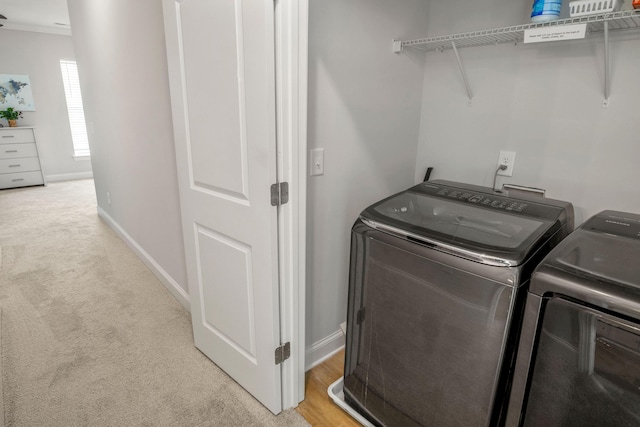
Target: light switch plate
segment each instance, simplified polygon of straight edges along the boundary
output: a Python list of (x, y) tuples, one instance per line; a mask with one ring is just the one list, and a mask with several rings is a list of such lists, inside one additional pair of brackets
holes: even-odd
[(324, 148), (317, 148), (311, 150), (310, 155), (310, 163), (309, 168), (311, 176), (318, 176), (324, 174)]

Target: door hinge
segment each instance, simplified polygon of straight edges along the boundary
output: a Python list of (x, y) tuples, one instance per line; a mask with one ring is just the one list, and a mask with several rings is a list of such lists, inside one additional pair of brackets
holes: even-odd
[(283, 205), (287, 203), (289, 199), (289, 191), (287, 182), (280, 182), (282, 183), (271, 184), (271, 206), (278, 206)]
[(282, 363), (290, 357), (290, 342), (288, 342), (275, 349), (275, 365), (280, 364)]

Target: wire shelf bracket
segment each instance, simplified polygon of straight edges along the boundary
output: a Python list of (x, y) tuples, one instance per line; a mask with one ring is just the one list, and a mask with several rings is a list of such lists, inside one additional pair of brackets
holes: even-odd
[(608, 108), (609, 104), (610, 90), (610, 74), (609, 51), (609, 22), (605, 20), (604, 25), (604, 99), (602, 104), (602, 108)]
[(472, 91), (468, 80), (467, 75), (456, 46), (455, 42), (452, 41), (451, 44), (456, 57), (457, 62), (460, 70), (465, 87), (467, 94), (468, 99), (470, 104), (471, 104), (473, 97)]

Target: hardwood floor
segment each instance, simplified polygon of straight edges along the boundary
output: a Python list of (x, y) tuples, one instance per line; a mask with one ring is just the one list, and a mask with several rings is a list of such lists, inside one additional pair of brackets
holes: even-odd
[(307, 372), (305, 377), (306, 389), (305, 400), (295, 409), (313, 426), (342, 427), (358, 427), (361, 425), (352, 418), (332, 401), (327, 392), (327, 387), (343, 375), (344, 357), (344, 349), (331, 358)]

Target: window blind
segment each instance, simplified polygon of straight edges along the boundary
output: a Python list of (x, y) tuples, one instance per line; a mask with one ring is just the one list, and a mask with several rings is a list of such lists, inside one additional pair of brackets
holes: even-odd
[(61, 60), (60, 62), (64, 86), (69, 119), (75, 156), (89, 156), (90, 152), (85, 120), (79, 80), (76, 61)]

